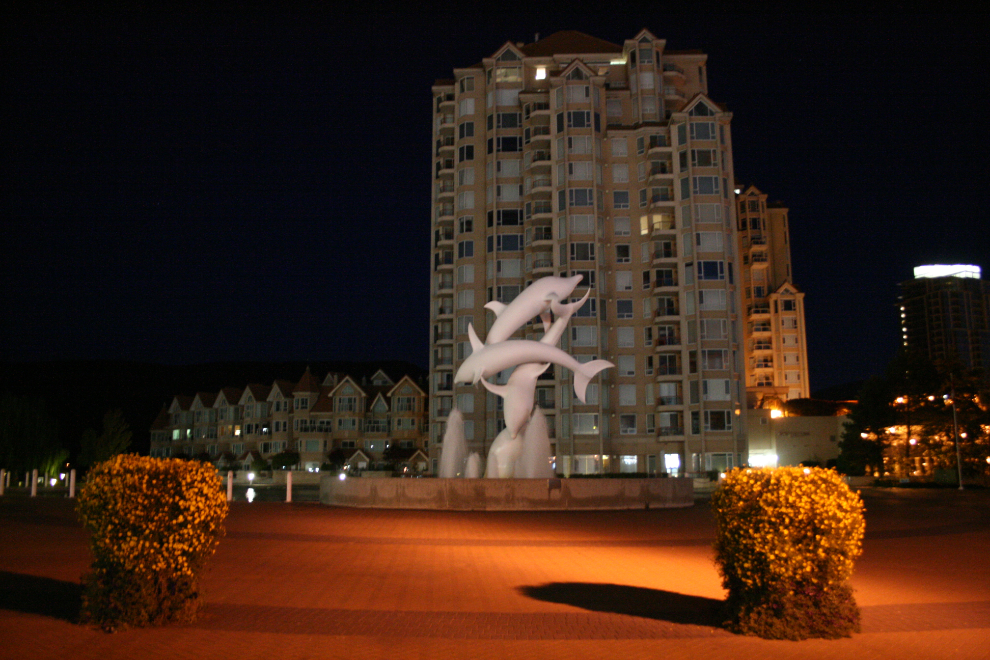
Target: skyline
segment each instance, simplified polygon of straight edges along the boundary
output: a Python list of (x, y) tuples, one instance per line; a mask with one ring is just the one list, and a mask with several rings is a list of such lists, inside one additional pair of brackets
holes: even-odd
[[(985, 268), (990, 237), (978, 206), (980, 183), (990, 163), (981, 147), (990, 138), (971, 90), (987, 59), (966, 16), (868, 16), (648, 14), (551, 16), (549, 11), (475, 17), (447, 12), (383, 13), (372, 20), (369, 14), (345, 19), (301, 14), (167, 17), (72, 15), (27, 16), (7, 24), (8, 108), (3, 243), (3, 360), (124, 359), (175, 364), (235, 360), (406, 360), (426, 366), (429, 353), (429, 181), (431, 84), (493, 53), (506, 41), (524, 41), (572, 28), (618, 44), (646, 27), (676, 50), (698, 49), (708, 55), (711, 98), (732, 110), (736, 176), (789, 207), (794, 282), (806, 295), (811, 391), (864, 378), (881, 371), (899, 345), (897, 286), (925, 263), (972, 263)], [(390, 66), (403, 66), (409, 74), (387, 89), (374, 74)]]

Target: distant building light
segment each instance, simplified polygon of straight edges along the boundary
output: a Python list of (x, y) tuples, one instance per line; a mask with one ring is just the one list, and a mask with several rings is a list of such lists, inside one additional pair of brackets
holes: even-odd
[(543, 66), (537, 66), (535, 73), (535, 80), (542, 80), (546, 79), (547, 75), (547, 67)]
[(915, 279), (928, 278), (951, 277), (980, 279), (981, 275), (981, 267), (974, 265), (942, 265), (937, 264), (933, 265), (925, 265), (913, 268)]

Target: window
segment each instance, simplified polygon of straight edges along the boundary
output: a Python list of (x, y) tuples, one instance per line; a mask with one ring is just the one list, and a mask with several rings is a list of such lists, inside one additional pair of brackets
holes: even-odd
[(493, 120), (496, 128), (503, 129), (518, 128), (522, 126), (521, 113), (517, 112), (500, 112), (496, 114), (488, 116), (488, 129), (492, 130)]
[(702, 379), (702, 390), (704, 401), (726, 401), (730, 400), (730, 383), (729, 379)]
[(696, 235), (696, 244), (698, 252), (723, 252), (723, 235), (719, 232), (698, 232)]
[(571, 415), (572, 432), (576, 435), (597, 434), (598, 430), (598, 413), (575, 413)]
[(583, 306), (577, 310), (574, 316), (580, 318), (593, 318), (597, 316), (597, 298), (589, 298)]
[[(631, 263), (631, 249), (629, 244), (619, 244), (615, 246), (616, 250), (616, 263)], [(630, 290), (631, 288), (631, 281), (630, 283)]]
[(627, 183), (629, 180), (629, 174), (628, 165), (624, 163), (618, 163), (613, 165), (612, 170), (612, 181), (615, 183)]
[(613, 209), (628, 209), (630, 202), (629, 192), (627, 191), (617, 190), (613, 192)]
[(625, 291), (632, 290), (632, 275), (631, 271), (617, 271), (615, 275), (616, 291)]
[(697, 261), (697, 270), (698, 280), (725, 280), (725, 262), (721, 261)]
[(705, 431), (732, 431), (732, 415), (731, 411), (725, 410), (707, 410), (704, 412), (705, 426)]
[(457, 330), (458, 334), (468, 334), (468, 325), (473, 325), (473, 315), (462, 315), (457, 317)]
[(699, 309), (703, 311), (717, 311), (726, 309), (726, 291), (722, 289), (714, 290), (705, 289), (698, 291)]
[(487, 142), (488, 147), (487, 150), (489, 154), (494, 153), (503, 153), (520, 152), (522, 149), (522, 138), (515, 136), (508, 136), (504, 137), (489, 138)]
[(695, 167), (712, 167), (717, 166), (717, 151), (714, 149), (691, 149), (691, 155), (692, 165)]
[(694, 194), (719, 194), (720, 190), (719, 181), (719, 177), (713, 176), (696, 176), (692, 178), (693, 182), (693, 190)]
[(469, 92), (473, 92), (475, 88), (474, 85), (474, 76), (466, 76), (459, 80), (459, 91), (462, 93)]
[(571, 326), (571, 345), (577, 347), (597, 347), (597, 327), (593, 326)]
[(722, 349), (704, 349), (701, 351), (702, 363), (702, 368), (706, 370), (721, 370), (730, 368), (728, 350)]
[(474, 145), (461, 145), (458, 150), (458, 158), (460, 162), (470, 161), (474, 159)]
[(690, 135), (692, 140), (714, 140), (716, 139), (714, 122), (692, 122), (690, 125)]
[(591, 242), (572, 242), (570, 245), (570, 259), (577, 261), (593, 261), (595, 258), (595, 243)]
[(617, 300), (616, 305), (617, 319), (629, 319), (633, 318), (633, 300)]
[(635, 329), (631, 327), (621, 327), (617, 329), (617, 340), (619, 348), (635, 348)]
[(702, 339), (725, 339), (727, 336), (727, 323), (725, 319), (702, 319), (700, 323)]
[(467, 209), (472, 209), (474, 206), (474, 191), (463, 191), (458, 194), (458, 199), (457, 206), (458, 210)]
[(576, 162), (571, 162), (567, 164), (568, 178), (571, 180), (592, 180), (592, 163), (589, 161), (578, 161)]
[(781, 327), (784, 329), (797, 329), (797, 321), (796, 317), (786, 317), (781, 319)]
[(469, 258), (474, 256), (473, 241), (462, 241), (458, 243), (458, 258)]
[(497, 236), (489, 236), (487, 239), (487, 248), (489, 252), (496, 251), (500, 252), (519, 251), (523, 249), (523, 234), (501, 234)]
[(792, 299), (782, 299), (780, 301), (781, 311), (796, 311), (796, 301)]
[(595, 234), (595, 221), (594, 216), (585, 214), (570, 215), (571, 225), (571, 229), (572, 233)]
[(629, 355), (619, 355), (617, 358), (617, 367), (618, 375), (626, 377), (629, 376), (635, 376), (635, 356)]
[(465, 98), (460, 100), (458, 110), (459, 116), (473, 115), (475, 111), (475, 100), (472, 98)]
[(463, 139), (474, 136), (474, 122), (462, 122), (459, 126), (459, 138)]
[[(567, 199), (567, 206), (573, 207), (578, 206), (594, 206), (594, 201), (593, 190), (589, 188), (571, 188), (566, 191)], [(558, 192), (560, 198), (559, 200), (561, 209), (565, 207), (563, 202), (565, 191)]]
[(488, 219), (487, 223), (490, 228), (494, 225), (501, 226), (519, 226), (523, 224), (523, 215), (521, 209), (504, 209), (497, 211), (489, 211), (487, 217)]
[(464, 290), (462, 291), (458, 291), (457, 296), (457, 303), (458, 309), (474, 308), (474, 290)]
[(494, 71), (496, 83), (501, 83), (520, 82), (522, 79), (521, 67), (512, 67), (498, 66)]

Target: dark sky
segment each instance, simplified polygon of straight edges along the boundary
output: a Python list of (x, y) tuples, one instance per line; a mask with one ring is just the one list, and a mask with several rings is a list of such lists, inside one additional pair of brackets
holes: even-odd
[(602, 3), (578, 4), (578, 13), (523, 5), (499, 11), (392, 10), (369, 1), (346, 13), (225, 11), (159, 14), (70, 12), (62, 3), (33, 3), (31, 11), (8, 11), (3, 23), (0, 344), (0, 360), (126, 359), (180, 364), (221, 360), (335, 360), (402, 359), (427, 365), (428, 317), (431, 83), (494, 52), (501, 44), (572, 28), (618, 43), (647, 27), (674, 49), (700, 49), (709, 55), (710, 96), (732, 109), (736, 176), (789, 205), (795, 282), (805, 292), (812, 390), (870, 376), (882, 369), (898, 345), (897, 286), (921, 262), (975, 263), (990, 269), (986, 196), (990, 170), (985, 15), (888, 13), (853, 14), (666, 12), (658, 2), (629, 5), (602, 17)]

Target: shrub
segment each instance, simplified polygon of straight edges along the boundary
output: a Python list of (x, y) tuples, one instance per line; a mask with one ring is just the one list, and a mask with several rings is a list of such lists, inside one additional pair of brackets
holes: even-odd
[(293, 451), (284, 451), (274, 455), (271, 459), (271, 468), (278, 470), (288, 470), (299, 464), (300, 458), (299, 452)]
[(198, 598), (197, 586), (199, 574), (219, 542), (228, 508), (221, 480), (212, 466), (198, 461), (148, 458), (135, 455), (118, 455), (93, 467), (79, 494), (77, 512), (91, 536), (90, 543), (94, 558), (91, 572), (83, 578), (84, 586), (82, 620), (96, 624), (109, 631), (130, 626), (160, 625), (172, 621), (190, 621), (195, 615)]
[(715, 549), (717, 566), (727, 592), (728, 628), (736, 632), (773, 639), (838, 638), (860, 630), (860, 615), (848, 583), (855, 559), (860, 555), (865, 526), (862, 502), (835, 471), (816, 468), (780, 468), (776, 469), (738, 469), (731, 471), (713, 494), (712, 504), (717, 526)]

